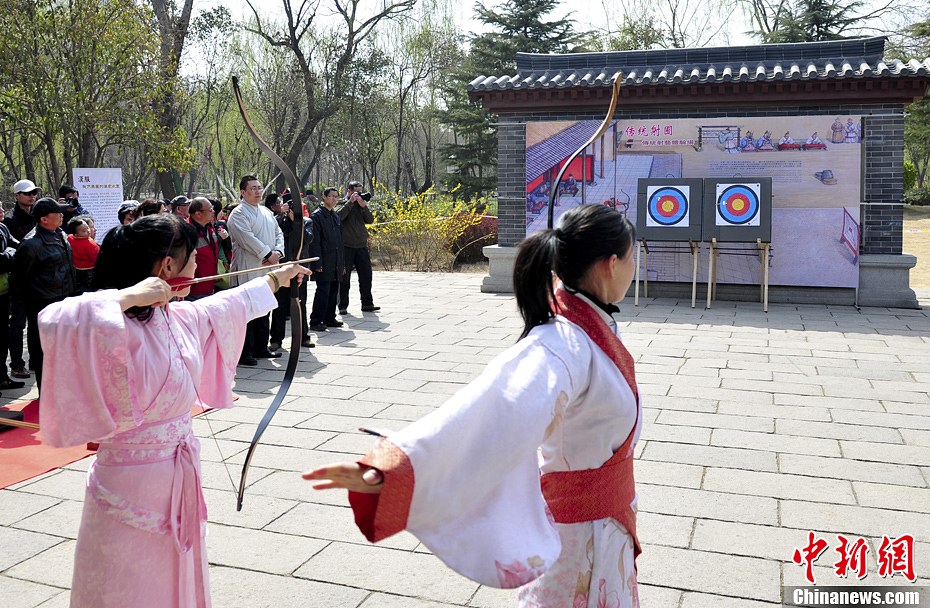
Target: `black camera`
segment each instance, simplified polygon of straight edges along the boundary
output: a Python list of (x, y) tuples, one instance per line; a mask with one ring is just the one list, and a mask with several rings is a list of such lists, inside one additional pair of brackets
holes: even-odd
[(79, 205), (79, 201), (78, 198), (70, 197), (64, 199), (65, 203), (73, 208), (75, 208)]
[(368, 192), (359, 192), (359, 197), (366, 202), (370, 201), (372, 197), (372, 193)]

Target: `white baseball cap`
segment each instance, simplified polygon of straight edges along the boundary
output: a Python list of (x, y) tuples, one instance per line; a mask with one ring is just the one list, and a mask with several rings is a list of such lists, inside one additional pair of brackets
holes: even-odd
[(14, 184), (13, 189), (14, 194), (31, 192), (39, 190), (39, 188), (32, 181), (27, 179), (24, 179), (19, 181)]

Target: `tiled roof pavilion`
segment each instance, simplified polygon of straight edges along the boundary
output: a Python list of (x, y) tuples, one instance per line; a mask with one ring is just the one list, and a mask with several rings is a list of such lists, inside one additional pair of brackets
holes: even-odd
[(732, 103), (784, 102), (787, 95), (796, 103), (819, 102), (854, 96), (858, 101), (881, 100), (887, 103), (908, 103), (922, 96), (930, 79), (930, 59), (903, 61), (883, 59), (885, 37), (807, 43), (756, 45), (750, 46), (587, 53), (557, 55), (517, 53), (517, 73), (500, 76), (478, 76), (468, 86), (470, 97), (494, 112), (565, 108), (566, 104), (577, 106), (603, 106), (615, 74), (622, 76), (624, 104), (647, 105), (666, 102), (681, 104), (707, 104), (709, 96), (728, 95)]

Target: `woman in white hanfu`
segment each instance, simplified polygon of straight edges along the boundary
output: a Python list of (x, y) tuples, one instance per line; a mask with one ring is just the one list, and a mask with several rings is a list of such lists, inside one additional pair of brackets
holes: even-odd
[(189, 608), (210, 606), (208, 567), (204, 537), (207, 514), (201, 487), (199, 444), (191, 429), (191, 406), (231, 407), (233, 399), (231, 387), (248, 320), (276, 308), (275, 288), (308, 271), (292, 264), (241, 286), (195, 302), (168, 302), (174, 294), (183, 298), (190, 287), (172, 292), (167, 280), (194, 277), (197, 234), (190, 224), (173, 215), (157, 214), (113, 229), (103, 242), (95, 271), (95, 291), (50, 305), (37, 318), (45, 359), (40, 411), (41, 434), (47, 444), (64, 447), (100, 441), (97, 457), (89, 468), (82, 519), (76, 545), (71, 600), (72, 608)]
[(435, 411), (401, 431), (380, 439), (374, 449), (358, 462), (335, 463), (303, 474), (317, 489), (347, 488), (358, 526), (371, 542), (407, 529), (452, 569), (482, 584), (505, 588), (519, 587), (519, 606), (541, 608), (629, 608), (638, 606), (635, 558), (640, 552), (635, 523), (636, 495), (633, 478), (633, 449), (642, 424), (632, 356), (620, 341), (613, 316), (633, 279), (634, 228), (623, 216), (604, 206), (584, 205), (563, 214), (558, 228), (534, 234), (521, 243), (514, 270), (514, 292), (525, 326), (520, 340), (492, 361), (481, 375)]

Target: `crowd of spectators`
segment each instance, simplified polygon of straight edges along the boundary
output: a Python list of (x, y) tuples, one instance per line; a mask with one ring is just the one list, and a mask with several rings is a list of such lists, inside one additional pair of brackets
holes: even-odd
[[(335, 187), (324, 190), (322, 204), (311, 191), (302, 194), (309, 207), (295, 217), (292, 195), (288, 192), (268, 194), (257, 177), (248, 175), (240, 181), (240, 200), (223, 206), (216, 200), (181, 195), (167, 201), (151, 197), (124, 201), (116, 211), (119, 224), (128, 224), (145, 215), (173, 212), (198, 230), (196, 278), (222, 276), (217, 280), (195, 283), (187, 299), (199, 299), (263, 273), (261, 267), (284, 262), (295, 220), (304, 224), (304, 245), (297, 258), (319, 257), (311, 266), (316, 289), (311, 310), (307, 310), (307, 282), (301, 282), (298, 293), (302, 312), (301, 343), (313, 348), (317, 336), (309, 331), (325, 331), (345, 325), (335, 317), (337, 306), (342, 316), (348, 314), (349, 276), (353, 269), (358, 272), (362, 312), (376, 311), (371, 295), (371, 268), (366, 226), (374, 220), (358, 182), (350, 182), (342, 199)], [(6, 215), (0, 206), (0, 389), (22, 389), (34, 372), (40, 391), (43, 359), (36, 321), (39, 312), (51, 303), (94, 289), (94, 269), (100, 249), (93, 218), (80, 203), (80, 191), (69, 183), (59, 187), (56, 198), (45, 196), (35, 182), (24, 178), (13, 185), (14, 205)], [(279, 290), (279, 307), (268, 317), (250, 321), (245, 345), (239, 359), (240, 365), (256, 365), (258, 358), (280, 358), (292, 296), (290, 290)], [(224, 279), (225, 272), (257, 268), (258, 272)], [(29, 363), (22, 350), (25, 334)]]

